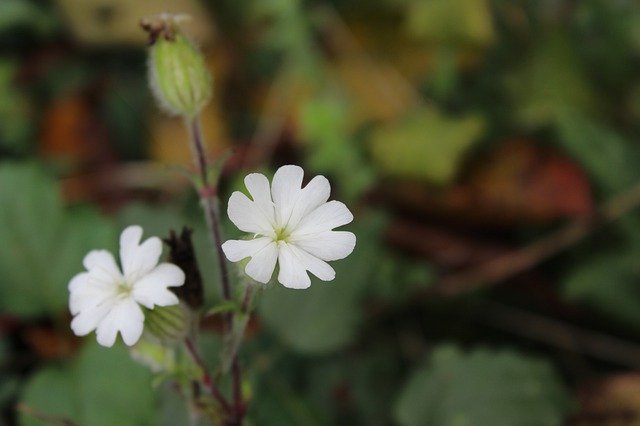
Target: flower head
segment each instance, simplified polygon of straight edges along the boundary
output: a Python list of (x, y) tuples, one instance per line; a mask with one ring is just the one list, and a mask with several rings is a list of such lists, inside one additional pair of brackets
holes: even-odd
[(266, 176), (256, 173), (250, 174), (243, 180), (253, 200), (237, 190), (231, 195), (228, 205), (228, 216), (240, 230), (254, 234), (251, 240), (228, 240), (222, 246), (226, 257), (234, 262), (250, 257), (245, 269), (246, 274), (258, 282), (268, 283), (278, 262), (280, 268), (277, 280), (286, 287), (299, 289), (308, 288), (311, 283), (307, 271), (324, 281), (335, 279), (335, 271), (326, 261), (338, 260), (348, 256), (355, 248), (356, 236), (350, 232), (332, 230), (353, 221), (353, 216), (346, 206), (338, 201), (327, 201), (330, 194), (330, 184), (324, 176), (316, 176), (302, 189), (303, 171), (299, 166), (289, 165), (278, 168), (270, 185)]
[(143, 331), (144, 315), (140, 305), (152, 309), (156, 306), (168, 306), (178, 304), (180, 300), (167, 288), (184, 285), (185, 274), (178, 266), (168, 263), (157, 264), (163, 247), (159, 238), (152, 237), (140, 243), (143, 231), (140, 226), (130, 226), (123, 231), (120, 237), (120, 257), (122, 269), (117, 265), (112, 254), (105, 250), (93, 250), (86, 255), (83, 261), (86, 271), (75, 275), (68, 284), (70, 293), (69, 308), (74, 317), (71, 323), (71, 328), (76, 335), (83, 336), (95, 330), (99, 344), (110, 348), (114, 343), (119, 331), (125, 343), (130, 346), (138, 341)]

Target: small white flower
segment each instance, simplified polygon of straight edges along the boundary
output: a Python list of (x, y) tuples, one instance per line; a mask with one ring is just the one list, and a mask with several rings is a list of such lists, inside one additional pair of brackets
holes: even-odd
[(71, 328), (76, 335), (83, 336), (96, 329), (97, 343), (110, 348), (114, 343), (119, 331), (125, 343), (130, 346), (138, 341), (143, 331), (144, 315), (140, 305), (152, 309), (156, 306), (168, 306), (178, 304), (180, 300), (167, 288), (184, 285), (185, 274), (178, 266), (168, 263), (157, 264), (163, 247), (159, 238), (153, 236), (140, 244), (143, 231), (140, 226), (130, 226), (123, 231), (120, 237), (120, 256), (122, 271), (118, 266), (112, 254), (105, 250), (93, 250), (84, 257), (83, 264), (87, 271), (75, 275), (69, 283), (70, 298), (69, 308), (74, 317), (71, 323)]
[(299, 166), (288, 165), (279, 168), (275, 173), (271, 187), (266, 176), (257, 173), (249, 174), (244, 181), (253, 201), (241, 192), (235, 191), (228, 201), (228, 216), (240, 230), (254, 234), (251, 240), (228, 240), (222, 246), (226, 257), (234, 263), (250, 256), (244, 272), (256, 281), (266, 283), (271, 279), (277, 261), (280, 268), (277, 280), (286, 287), (300, 289), (309, 288), (310, 281), (307, 270), (325, 282), (335, 279), (335, 271), (326, 261), (338, 260), (348, 256), (355, 248), (356, 236), (350, 232), (332, 230), (353, 220), (353, 215), (343, 203), (336, 201), (327, 202), (330, 194), (330, 184), (324, 176), (316, 176), (302, 189), (303, 171)]

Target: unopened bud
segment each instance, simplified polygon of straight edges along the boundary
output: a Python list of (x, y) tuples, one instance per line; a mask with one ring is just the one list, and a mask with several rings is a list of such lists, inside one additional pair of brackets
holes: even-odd
[(180, 30), (177, 24), (178, 17), (164, 14), (154, 18), (148, 18), (140, 22), (142, 28), (149, 32), (151, 45), (149, 57), (149, 77), (151, 89), (161, 106), (171, 114), (191, 117), (198, 113), (209, 102), (212, 91), (212, 77), (205, 64), (203, 55)]
[(171, 343), (176, 342), (184, 338), (189, 333), (190, 327), (190, 312), (186, 305), (181, 304), (164, 307), (156, 307), (152, 310), (148, 310), (145, 315), (145, 330), (163, 343)]

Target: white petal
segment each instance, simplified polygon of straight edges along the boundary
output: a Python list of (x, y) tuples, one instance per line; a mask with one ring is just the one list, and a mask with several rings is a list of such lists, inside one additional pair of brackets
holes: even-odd
[(327, 179), (323, 176), (320, 175), (313, 178), (300, 192), (287, 223), (284, 225), (289, 229), (295, 229), (295, 228), (303, 217), (321, 205), (327, 202), (330, 195), (330, 185)]
[(157, 264), (162, 251), (162, 243), (160, 239), (156, 237), (152, 237), (140, 244), (140, 240), (142, 236), (142, 228), (138, 226), (130, 226), (123, 231), (120, 238), (120, 254), (124, 275), (127, 281), (132, 282), (152, 270)]
[(286, 287), (294, 289), (304, 289), (310, 287), (310, 279), (303, 264), (295, 255), (287, 243), (281, 242), (278, 245), (279, 252), (278, 261), (280, 267), (280, 271), (278, 277), (279, 282)]
[(237, 262), (245, 258), (253, 256), (257, 252), (262, 249), (273, 241), (271, 238), (265, 237), (261, 237), (249, 240), (229, 240), (222, 244), (222, 248), (228, 260), (233, 262)]
[(123, 230), (120, 236), (120, 258), (122, 263), (124, 264), (126, 259), (133, 259), (135, 252), (136, 252), (143, 233), (143, 229), (139, 226), (135, 225), (132, 225)]
[(122, 275), (118, 267), (112, 254), (105, 250), (92, 250), (84, 257), (83, 262), (84, 267), (89, 271), (94, 279), (107, 283), (116, 283), (122, 280)]
[(78, 274), (72, 278), (68, 286), (70, 292), (69, 303), (69, 310), (74, 315), (83, 310), (93, 308), (103, 303), (108, 299), (114, 296), (117, 287), (112, 285), (106, 284), (99, 280), (92, 279), (92, 273), (84, 272)]
[(297, 247), (293, 244), (289, 244), (288, 246), (295, 256), (301, 263), (304, 268), (323, 281), (332, 281), (335, 277), (335, 271), (329, 264), (318, 258)]
[(107, 301), (92, 308), (81, 311), (78, 315), (75, 316), (71, 322), (71, 327), (74, 333), (78, 336), (83, 336), (89, 333), (95, 329), (105, 316), (109, 313), (113, 306), (113, 301)]
[(131, 299), (124, 299), (114, 305), (107, 315), (102, 320), (97, 327), (96, 334), (98, 343), (103, 346), (110, 347), (114, 344), (118, 332), (120, 332), (125, 343), (130, 346), (136, 343), (142, 334), (144, 321), (144, 315), (137, 303)]
[(320, 206), (305, 216), (298, 225), (292, 232), (292, 237), (296, 238), (303, 235), (318, 233), (331, 230), (336, 227), (350, 223), (353, 219), (353, 215), (343, 203), (338, 201), (333, 200)]
[(294, 165), (287, 165), (279, 168), (274, 175), (271, 189), (273, 200), (275, 205), (276, 219), (278, 226), (282, 228), (288, 222), (300, 193), (304, 173), (302, 168)]
[(167, 306), (174, 305), (179, 303), (177, 296), (166, 287), (174, 287), (183, 285), (185, 280), (185, 274), (178, 266), (168, 263), (161, 263), (148, 273), (133, 284), (133, 296), (134, 300), (148, 308), (153, 309), (154, 306)]
[(291, 242), (309, 253), (325, 261), (330, 261), (342, 259), (348, 256), (354, 249), (356, 242), (356, 237), (353, 233), (345, 231), (325, 231), (317, 234), (308, 234), (295, 238), (291, 238)]
[(246, 186), (256, 206), (268, 220), (271, 227), (275, 224), (275, 215), (274, 204), (272, 200), (269, 182), (265, 175), (257, 173), (253, 173), (246, 176), (244, 180)]
[(256, 203), (252, 201), (243, 193), (236, 191), (231, 196), (229, 200), (227, 212), (230, 219), (240, 230), (247, 232), (264, 235), (274, 235), (273, 226), (267, 213), (261, 210), (260, 206)]
[(251, 259), (246, 266), (245, 271), (250, 277), (259, 282), (266, 284), (271, 279), (278, 257), (278, 245), (272, 241), (267, 245), (265, 246), (257, 252), (253, 254)]

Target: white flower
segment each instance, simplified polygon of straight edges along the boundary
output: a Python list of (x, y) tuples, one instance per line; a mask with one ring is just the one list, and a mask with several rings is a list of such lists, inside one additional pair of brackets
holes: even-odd
[(75, 275), (69, 283), (70, 298), (69, 303), (70, 312), (75, 316), (71, 323), (71, 328), (76, 335), (83, 336), (95, 330), (99, 344), (110, 348), (114, 343), (119, 331), (125, 343), (130, 346), (138, 341), (143, 331), (144, 315), (140, 305), (152, 309), (156, 306), (168, 306), (178, 304), (180, 300), (167, 288), (184, 285), (185, 274), (178, 266), (168, 263), (157, 264), (163, 247), (159, 238), (153, 236), (140, 244), (143, 230), (138, 226), (130, 226), (123, 231), (120, 237), (120, 256), (122, 271), (118, 266), (112, 254), (105, 250), (93, 250), (84, 257), (83, 264), (87, 271)]
[(288, 165), (279, 168), (275, 173), (271, 187), (266, 176), (257, 173), (249, 174), (244, 181), (253, 201), (241, 192), (235, 191), (228, 201), (228, 216), (240, 230), (254, 234), (251, 240), (228, 240), (222, 246), (226, 257), (234, 263), (250, 256), (244, 272), (256, 281), (266, 283), (271, 279), (277, 261), (280, 268), (277, 280), (286, 287), (300, 289), (309, 288), (310, 281), (307, 270), (325, 282), (335, 279), (335, 271), (326, 261), (338, 260), (348, 256), (355, 248), (356, 236), (350, 232), (332, 230), (353, 220), (353, 215), (343, 203), (336, 201), (327, 202), (330, 194), (330, 184), (324, 176), (316, 176), (302, 189), (303, 171), (299, 166)]

